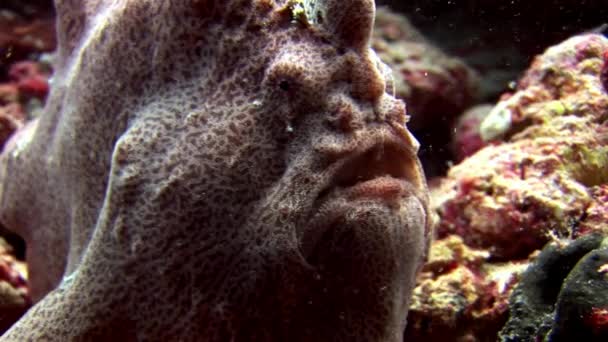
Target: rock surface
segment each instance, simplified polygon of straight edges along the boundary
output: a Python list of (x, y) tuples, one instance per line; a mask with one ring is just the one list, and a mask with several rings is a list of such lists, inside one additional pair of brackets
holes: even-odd
[[(601, 194), (608, 181), (608, 136), (606, 132), (606, 120), (608, 116), (608, 97), (600, 76), (606, 65), (605, 53), (608, 49), (608, 40), (600, 35), (584, 35), (575, 37), (547, 50), (545, 54), (536, 58), (531, 67), (519, 82), (516, 92), (505, 97), (482, 122), (480, 129), (483, 138), (495, 141), (452, 169), (438, 193), (436, 209), (441, 218), (438, 230), (439, 237), (455, 233), (464, 237), (466, 243), (472, 246), (489, 249), (494, 257), (508, 259), (526, 256), (546, 243), (551, 232), (563, 236), (576, 236), (591, 231), (606, 231), (607, 216), (599, 213), (596, 208), (605, 206)], [(593, 226), (584, 224), (589, 216), (595, 217)]]
[[(604, 81), (607, 64), (608, 39), (592, 34), (574, 37), (549, 49), (535, 60), (519, 82), (514, 92), (505, 94), (500, 101), (481, 122), (475, 122), (464, 138), (472, 137), (486, 146), (451, 168), (446, 179), (432, 179), (432, 209), (437, 216), (438, 238), (431, 246), (430, 261), (424, 268), (415, 290), (412, 310), (406, 335), (428, 340), (495, 341), (499, 326), (508, 319), (507, 301), (525, 266), (548, 241), (574, 239), (596, 233), (602, 236), (607, 235), (608, 143), (606, 129), (608, 114), (608, 97)], [(603, 305), (602, 292), (590, 288), (588, 293), (575, 285), (573, 295), (564, 295), (564, 308), (585, 310), (584, 321), (577, 321), (578, 331), (589, 336), (602, 336), (607, 315)], [(453, 249), (475, 251), (486, 256), (473, 266), (458, 254), (448, 253), (443, 264), (451, 266), (432, 271), (433, 255), (445, 249), (446, 241), (461, 240)], [(598, 274), (585, 271), (563, 283), (571, 287), (583, 277), (585, 281), (597, 279)], [(557, 318), (549, 309), (546, 313), (546, 333)], [(552, 285), (560, 287), (569, 271), (552, 281)], [(537, 324), (527, 316), (518, 316), (521, 323)], [(558, 291), (547, 305), (555, 305)], [(470, 314), (479, 311), (492, 314), (483, 316)], [(517, 335), (514, 340), (528, 340), (522, 335)], [(573, 265), (581, 259), (581, 255), (571, 261)], [(570, 332), (555, 332), (567, 337)], [(596, 301), (590, 299), (593, 293), (598, 296)], [(496, 274), (485, 270), (500, 270)], [(485, 302), (478, 298), (492, 298)]]
[(502, 342), (529, 341), (568, 341), (579, 340), (598, 342), (608, 339), (608, 326), (606, 322), (606, 314), (608, 310), (608, 280), (606, 276), (608, 269), (608, 247), (603, 241), (605, 237), (600, 234), (590, 234), (572, 242), (564, 241), (548, 244), (530, 267), (523, 275), (510, 300), (510, 319), (500, 333), (499, 338)]

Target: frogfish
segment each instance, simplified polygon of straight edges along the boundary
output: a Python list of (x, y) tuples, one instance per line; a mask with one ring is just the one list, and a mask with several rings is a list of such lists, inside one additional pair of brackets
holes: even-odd
[(430, 230), (426, 181), (417, 156), (418, 143), (407, 128), (406, 104), (395, 97), (391, 73), (369, 47), (376, 5), (370, 0), (56, 0), (58, 48), (54, 56), (53, 85), (42, 115), (11, 138), (0, 158), (0, 222), (24, 238), (34, 306), (0, 338), (4, 341), (377, 341), (402, 341), (410, 297), (418, 270), (425, 259)]

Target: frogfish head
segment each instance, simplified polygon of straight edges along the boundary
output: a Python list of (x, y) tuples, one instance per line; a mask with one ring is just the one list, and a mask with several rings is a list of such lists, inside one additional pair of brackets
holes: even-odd
[[(82, 127), (75, 138), (66, 136), (66, 163), (101, 147), (95, 141), (112, 141), (112, 158), (99, 158), (101, 167), (109, 169), (107, 196), (109, 219), (100, 222), (118, 227), (100, 228), (92, 236), (98, 248), (80, 248), (88, 261), (108, 256), (138, 275), (132, 281), (142, 281), (130, 307), (146, 308), (133, 311), (140, 327), (161, 317), (148, 308), (168, 303), (167, 310), (180, 310), (179, 319), (194, 321), (209, 341), (225, 341), (216, 335), (251, 341), (401, 341), (415, 275), (425, 256), (430, 228), (426, 183), (417, 155), (418, 143), (408, 130), (405, 104), (394, 96), (390, 72), (369, 47), (375, 12), (374, 0), (184, 0), (167, 2), (150, 0), (72, 2), (57, 1), (60, 13), (81, 10), (85, 15), (59, 22), (60, 46), (56, 88), (66, 92), (56, 103), (70, 102), (74, 114), (69, 118)], [(152, 301), (163, 293), (154, 286), (175, 284), (174, 279), (188, 279), (188, 291), (174, 291), (175, 301)], [(154, 339), (182, 324), (161, 323), (149, 326), (147, 331)], [(150, 278), (161, 270), (174, 276)], [(73, 167), (73, 173), (89, 172), (87, 168)], [(112, 120), (99, 120), (100, 115), (112, 116)], [(108, 134), (100, 140), (100, 131)]]
[(288, 22), (276, 23), (277, 44), (267, 43), (270, 48), (259, 85), (261, 95), (256, 117), (271, 118), (267, 136), (272, 142), (276, 170), (260, 164), (260, 170), (274, 175), (264, 194), (262, 210), (254, 212), (259, 222), (272, 222), (266, 229), (282, 247), (285, 255), (292, 255), (295, 265), (284, 266), (278, 291), (283, 312), (289, 319), (290, 331), (297, 330), (301, 340), (401, 341), (415, 275), (425, 256), (430, 230), (426, 182), (417, 155), (418, 143), (408, 130), (405, 103), (394, 97), (390, 72), (369, 47), (374, 15), (374, 2), (365, 0), (329, 1), (301, 1), (302, 8), (292, 7)]
[[(408, 130), (405, 103), (394, 97), (391, 74), (369, 46), (375, 10), (373, 0), (259, 1), (251, 8), (263, 13), (246, 28), (224, 34), (223, 44), (215, 59), (224, 69), (216, 71), (221, 96), (208, 98), (206, 105), (209, 110), (225, 109), (207, 121), (201, 137), (214, 142), (219, 171), (211, 193), (220, 195), (213, 203), (231, 203), (232, 215), (221, 216), (222, 224), (239, 226), (238, 236), (248, 236), (254, 247), (248, 245), (245, 250), (253, 250), (248, 267), (259, 271), (252, 287), (259, 295), (249, 317), (256, 317), (259, 308), (271, 306), (282, 324), (282, 339), (296, 341), (401, 341), (415, 276), (425, 257), (430, 231), (426, 182), (417, 155), (418, 143)], [(272, 282), (259, 279), (266, 272), (272, 274)], [(230, 192), (222, 191), (230, 183)]]

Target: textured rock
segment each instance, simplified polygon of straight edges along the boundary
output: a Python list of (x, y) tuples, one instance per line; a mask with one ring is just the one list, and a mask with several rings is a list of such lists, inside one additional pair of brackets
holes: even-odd
[(488, 260), (490, 254), (486, 251), (472, 249), (465, 245), (461, 237), (454, 235), (433, 242), (430, 249), (429, 260), (424, 266), (413, 294), (405, 337), (406, 341), (428, 340), (433, 341), (496, 341), (496, 333), (506, 321), (508, 313), (508, 300), (515, 284), (526, 265), (521, 262), (493, 263)]
[(0, 238), (0, 329), (0, 333), (4, 332), (32, 305), (26, 280), (27, 276), (26, 265), (22, 262), (15, 259), (13, 249), (4, 239)]
[(510, 318), (498, 337), (503, 341), (537, 341), (541, 340), (560, 341), (571, 341), (579, 339), (586, 341), (605, 341), (608, 337), (608, 328), (605, 322), (605, 312), (608, 308), (608, 283), (605, 278), (608, 267), (608, 249), (602, 242), (604, 236), (597, 234), (590, 234), (573, 242), (563, 241), (554, 242), (545, 247), (538, 257), (524, 274), (521, 281), (514, 291), (510, 303)]
[[(446, 180), (437, 192), (436, 210), (441, 218), (438, 227), (439, 237), (455, 233), (462, 236), (469, 245), (490, 250), (493, 256), (507, 259), (527, 256), (531, 252), (542, 247), (552, 234), (563, 236), (577, 236), (589, 231), (606, 231), (607, 216), (599, 208), (605, 207), (605, 198), (602, 194), (608, 181), (608, 135), (605, 130), (608, 116), (608, 97), (601, 81), (602, 71), (606, 63), (605, 55), (608, 50), (608, 39), (594, 34), (574, 37), (548, 50), (536, 59), (519, 83), (515, 93), (504, 97), (484, 120), (480, 128), (481, 136), (494, 142), (451, 169)], [(593, 223), (586, 226), (585, 221), (592, 216)]]
[[(461, 59), (480, 74), (481, 78), (480, 88), (484, 101), (494, 101), (504, 92), (509, 90), (511, 81), (516, 81), (527, 67), (531, 57), (541, 53), (546, 47), (555, 45), (574, 35), (584, 32), (595, 31), (606, 34), (606, 18), (608, 13), (605, 0), (587, 0), (583, 3), (567, 0), (543, 0), (531, 2), (516, 0), (512, 1), (494, 0), (454, 0), (449, 2), (442, 0), (416, 1), (390, 0), (376, 0), (377, 5), (388, 5), (393, 9), (408, 15), (414, 25), (447, 53)], [(539, 11), (542, 11), (543, 24), (539, 26)]]
[(416, 157), (417, 143), (405, 127), (405, 104), (384, 91), (391, 80), (386, 68), (369, 48), (374, 12), (373, 0), (284, 1), (156, 0), (90, 1), (57, 0), (59, 50), (52, 88), (43, 117), (16, 133), (2, 157), (1, 220), (7, 227), (17, 230), (26, 239), (32, 295), (37, 304), (0, 340), (5, 341), (39, 340), (76, 341), (108, 340), (303, 341), (401, 341), (416, 271), (423, 262), (429, 231), (425, 180)]
[[(608, 39), (598, 35), (584, 35), (575, 37), (547, 50), (545, 54), (537, 57), (518, 85), (514, 93), (505, 94), (490, 114), (478, 114), (486, 119), (480, 123), (475, 115), (462, 117), (463, 131), (457, 131), (455, 147), (464, 146), (470, 140), (485, 146), (451, 169), (447, 178), (433, 180), (436, 186), (431, 187), (432, 209), (437, 216), (438, 238), (431, 246), (429, 262), (424, 266), (415, 290), (406, 336), (430, 341), (495, 341), (497, 332), (508, 317), (508, 299), (523, 270), (547, 241), (607, 232), (608, 217), (606, 121), (608, 109), (606, 92), (602, 85), (607, 63)], [(596, 301), (590, 300), (593, 293), (600, 295), (601, 291), (573, 286), (583, 294), (563, 297), (564, 308), (584, 309), (585, 316), (575, 321), (581, 334), (602, 336), (607, 316), (601, 297)], [(591, 249), (587, 249), (582, 255), (555, 264), (562, 274), (540, 284), (537, 291), (555, 292), (545, 308), (545, 335), (552, 327), (555, 317), (552, 312), (561, 284), (575, 285), (578, 275), (563, 283), (571, 268)], [(537, 327), (539, 315), (520, 315), (519, 322)], [(597, 273), (587, 272), (582, 276), (586, 281), (596, 279)], [(529, 341), (525, 335), (517, 335), (512, 341)], [(528, 274), (539, 274), (548, 270), (537, 267)], [(520, 333), (529, 329), (522, 325)]]
[(452, 149), (456, 162), (459, 162), (472, 155), (488, 143), (482, 138), (479, 127), (480, 128), (481, 123), (490, 112), (495, 105), (483, 104), (481, 105), (477, 105), (468, 109), (460, 116), (458, 118), (454, 127), (452, 137)]
[(0, 147), (3, 147), (8, 138), (18, 129), (22, 127), (28, 119), (34, 118), (34, 113), (39, 110), (48, 93), (48, 79), (51, 71), (42, 63), (30, 61), (22, 61), (14, 64), (9, 67), (9, 81), (5, 83), (0, 83)]

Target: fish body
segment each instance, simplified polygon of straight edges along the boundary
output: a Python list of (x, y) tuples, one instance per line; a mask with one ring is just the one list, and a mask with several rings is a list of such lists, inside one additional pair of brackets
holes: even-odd
[(372, 0), (282, 1), (260, 0), (90, 0), (56, 0), (59, 45), (52, 88), (43, 116), (10, 142), (0, 161), (0, 220), (26, 239), (32, 296), (37, 303), (0, 341), (131, 341), (401, 341), (415, 273), (423, 261), (429, 233), (428, 200), (424, 176), (416, 156), (417, 143), (406, 128), (405, 104), (386, 91), (392, 88), (386, 68), (369, 47), (375, 7)]

